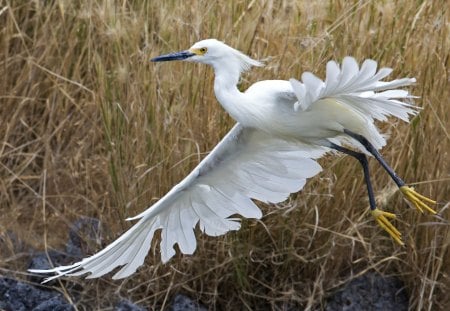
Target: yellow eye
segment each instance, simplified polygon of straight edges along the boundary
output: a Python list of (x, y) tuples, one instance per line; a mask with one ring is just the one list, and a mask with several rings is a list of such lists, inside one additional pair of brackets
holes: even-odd
[(206, 53), (207, 52), (207, 48), (203, 47), (204, 48), (200, 48), (199, 51), (202, 55)]

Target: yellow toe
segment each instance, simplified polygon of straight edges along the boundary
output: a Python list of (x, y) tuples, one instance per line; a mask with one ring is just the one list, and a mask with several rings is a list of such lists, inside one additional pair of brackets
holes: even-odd
[(397, 230), (388, 219), (394, 219), (396, 218), (395, 214), (379, 210), (377, 208), (371, 211), (371, 212), (380, 227), (384, 229), (398, 244), (403, 245), (405, 245), (404, 244), (401, 239), (401, 235), (400, 231)]
[(436, 211), (434, 210), (429, 206), (426, 204), (436, 204), (436, 201), (433, 200), (420, 194), (414, 190), (414, 188), (406, 186), (403, 186), (399, 188), (407, 200), (413, 204), (416, 209), (423, 213), (424, 211), (425, 210), (432, 214), (436, 214)]

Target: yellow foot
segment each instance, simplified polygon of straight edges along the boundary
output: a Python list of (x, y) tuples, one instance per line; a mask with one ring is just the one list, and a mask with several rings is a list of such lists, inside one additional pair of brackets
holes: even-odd
[(401, 239), (401, 234), (392, 224), (388, 219), (388, 218), (393, 219), (397, 218), (395, 214), (379, 210), (377, 207), (376, 209), (372, 210), (371, 211), (372, 214), (377, 222), (398, 244), (403, 245), (405, 245), (404, 244)]
[(414, 205), (416, 209), (423, 213), (425, 208), (425, 210), (426, 210), (432, 214), (437, 214), (435, 213), (437, 212), (430, 207), (425, 203), (432, 204), (436, 204), (436, 201), (430, 199), (416, 192), (413, 188), (406, 186), (401, 186), (400, 189), (406, 199)]

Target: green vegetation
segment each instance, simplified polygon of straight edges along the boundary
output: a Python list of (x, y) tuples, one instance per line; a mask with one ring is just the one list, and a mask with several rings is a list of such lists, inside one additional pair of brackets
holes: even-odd
[(358, 59), (373, 58), (382, 66), (395, 68), (392, 77), (417, 77), (418, 84), (411, 89), (423, 111), (409, 125), (396, 120), (392, 125), (379, 125), (392, 137), (382, 153), (403, 178), (417, 187), (420, 192), (443, 203), (436, 207), (444, 220), (410, 210), (385, 172), (372, 160), (373, 183), (382, 208), (398, 214), (397, 226), (403, 233), (406, 247), (398, 247), (369, 215), (365, 185), (359, 164), (351, 158), (331, 156), (320, 161), (325, 171), (309, 181), (304, 190), (283, 204), (263, 207), (265, 215), (262, 221), (246, 220), (241, 231), (217, 238), (198, 235), (199, 246), (194, 256), (178, 256), (165, 265), (160, 264), (156, 240), (144, 266), (132, 277), (120, 281), (71, 278), (84, 289), (75, 302), (79, 310), (110, 307), (117, 296), (127, 297), (149, 308), (161, 309), (176, 292), (183, 292), (215, 309), (279, 309), (292, 303), (306, 309), (323, 304), (327, 296), (346, 281), (369, 270), (399, 276), (405, 283), (411, 296), (411, 308), (417, 310), (444, 310), (450, 306), (450, 239), (448, 202), (450, 191), (450, 112), (449, 61), (450, 41), (449, 8), (447, 1), (242, 1), (115, 1), (15, 1), (0, 1), (0, 172), (0, 274), (26, 280), (27, 254), (12, 247), (5, 232), (9, 229), (37, 249), (64, 247), (69, 225), (80, 216), (99, 217), (105, 229), (104, 242), (110, 242), (131, 225), (122, 220), (138, 213), (154, 202), (185, 176), (234, 124), (215, 100), (212, 86), (213, 74), (209, 67), (178, 62), (162, 65), (148, 62), (151, 57), (167, 52), (184, 49), (199, 39), (215, 37), (267, 63), (267, 67), (254, 69), (243, 77), (242, 88), (262, 79), (299, 77), (302, 72), (311, 71), (323, 77), (326, 61), (352, 55)]

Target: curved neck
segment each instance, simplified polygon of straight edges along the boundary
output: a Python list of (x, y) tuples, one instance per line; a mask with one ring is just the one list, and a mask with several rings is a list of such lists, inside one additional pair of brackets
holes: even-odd
[(214, 64), (213, 66), (215, 74), (215, 86), (218, 82), (221, 86), (221, 87), (230, 88), (232, 87), (235, 88), (239, 81), (241, 73), (241, 69), (240, 66), (231, 64), (227, 66), (225, 66), (222, 64), (218, 65)]
[(223, 107), (231, 116), (235, 120), (240, 123), (246, 123), (247, 117), (249, 113), (246, 101), (245, 94), (239, 91), (236, 84), (239, 82), (240, 74), (240, 69), (231, 67), (218, 66), (214, 66), (215, 75), (214, 88), (216, 98)]

